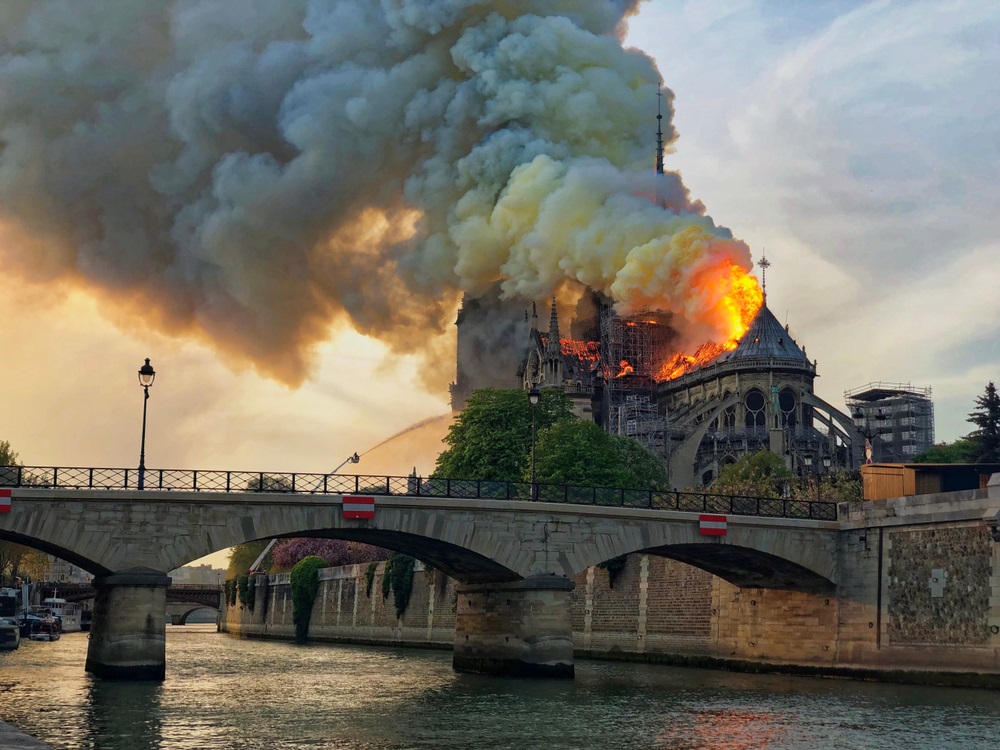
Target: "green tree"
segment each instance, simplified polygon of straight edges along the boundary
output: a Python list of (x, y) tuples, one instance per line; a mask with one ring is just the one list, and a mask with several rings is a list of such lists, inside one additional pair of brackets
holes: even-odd
[[(666, 473), (660, 460), (636, 441), (626, 437), (609, 435), (593, 422), (577, 419), (566, 419), (539, 433), (536, 449), (536, 478), (539, 483), (568, 484), (591, 487), (610, 487), (636, 489), (665, 489), (667, 484)], [(530, 465), (523, 476), (525, 481), (530, 481)]]
[[(471, 479), (494, 481), (519, 481), (530, 468), (532, 408), (526, 392), (520, 390), (480, 389), (473, 392), (463, 412), (457, 416), (444, 440), (449, 446), (437, 459), (434, 476), (442, 478)], [(573, 418), (570, 401), (563, 392), (555, 389), (543, 389), (539, 404), (535, 407), (536, 430), (540, 432), (561, 420)]]
[(664, 490), (669, 489), (669, 482), (665, 464), (661, 459), (636, 440), (625, 436), (612, 436), (612, 440), (619, 455), (625, 467), (634, 477), (634, 487), (640, 489)]
[(295, 565), (290, 574), (290, 585), (292, 594), (293, 614), (293, 621), (295, 625), (295, 637), (297, 642), (305, 642), (307, 638), (313, 605), (319, 588), (318, 571), (328, 566), (324, 559), (314, 556), (305, 558)]
[(763, 450), (740, 457), (735, 463), (724, 466), (717, 481), (712, 486), (712, 491), (720, 494), (762, 497), (780, 497), (785, 484), (791, 485), (794, 476), (781, 456), (766, 450)]
[(0, 467), (5, 466), (19, 466), (18, 455), (12, 448), (9, 441), (0, 441)]
[[(230, 554), (227, 569), (227, 578), (236, 578), (243, 575), (247, 575), (250, 567), (268, 544), (270, 540), (265, 539), (240, 544), (230, 549)], [(262, 570), (268, 570), (270, 566), (269, 554), (262, 566)]]
[(970, 454), (974, 462), (991, 463), (1000, 462), (1000, 398), (994, 382), (990, 381), (986, 387), (984, 394), (976, 398), (977, 407), (969, 414), (968, 421), (978, 427), (965, 438), (975, 444), (975, 450)]
[(973, 440), (961, 439), (954, 442), (937, 445), (914, 457), (914, 463), (964, 463), (973, 461), (979, 447)]

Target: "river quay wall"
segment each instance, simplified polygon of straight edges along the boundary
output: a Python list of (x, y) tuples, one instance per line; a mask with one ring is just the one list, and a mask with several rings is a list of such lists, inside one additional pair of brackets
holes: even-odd
[[(607, 568), (592, 567), (575, 577), (570, 606), (575, 656), (580, 657), (655, 662), (744, 670), (833, 675), (878, 680), (1000, 688), (1000, 542), (995, 541), (983, 509), (986, 496), (980, 492), (934, 504), (934, 496), (842, 506), (837, 588), (824, 593), (738, 587), (700, 569), (672, 559), (646, 554), (630, 554), (613, 579)], [(396, 617), (392, 596), (382, 599), (382, 564), (368, 586), (367, 565), (323, 569), (310, 625), (309, 640), (448, 648), (454, 646), (457, 599), (455, 580), (417, 563), (409, 605), (401, 618)], [(287, 575), (257, 576), (254, 611), (238, 605), (228, 607), (220, 620), (220, 629), (243, 637), (294, 638), (291, 592)]]

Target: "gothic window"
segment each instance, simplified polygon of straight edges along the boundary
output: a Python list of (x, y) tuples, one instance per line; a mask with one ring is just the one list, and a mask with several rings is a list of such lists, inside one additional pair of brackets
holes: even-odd
[(785, 388), (780, 391), (778, 401), (781, 414), (782, 426), (795, 427), (797, 423), (796, 410), (796, 398), (794, 392), (791, 388)]
[[(736, 425), (736, 405), (732, 405), (725, 409), (720, 419), (722, 428), (734, 428)], [(731, 394), (728, 390), (723, 394), (723, 401), (728, 400)]]
[(765, 398), (762, 392), (752, 388), (746, 395), (744, 400), (745, 410), (745, 423), (747, 427), (763, 427), (766, 425), (765, 404)]

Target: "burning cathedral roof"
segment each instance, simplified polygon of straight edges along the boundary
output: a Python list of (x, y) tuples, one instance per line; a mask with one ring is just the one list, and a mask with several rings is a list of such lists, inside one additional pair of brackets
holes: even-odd
[(697, 351), (694, 357), (686, 357), (680, 362), (670, 362), (666, 367), (673, 367), (667, 381), (687, 375), (701, 375), (721, 365), (770, 366), (779, 366), (800, 368), (813, 372), (816, 368), (804, 351), (791, 336), (787, 326), (782, 326), (765, 303), (761, 307), (743, 335), (732, 349), (719, 351), (715, 345), (707, 344)]

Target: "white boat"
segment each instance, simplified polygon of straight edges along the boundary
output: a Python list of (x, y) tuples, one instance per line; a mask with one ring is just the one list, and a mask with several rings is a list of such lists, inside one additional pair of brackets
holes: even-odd
[(29, 639), (35, 641), (56, 641), (60, 639), (60, 631), (58, 622), (55, 618), (47, 617), (32, 624), (31, 632)]
[(75, 602), (71, 603), (62, 598), (50, 597), (44, 599), (39, 609), (42, 613), (46, 612), (59, 621), (59, 628), (61, 632), (76, 632), (81, 630), (82, 610), (82, 605)]

